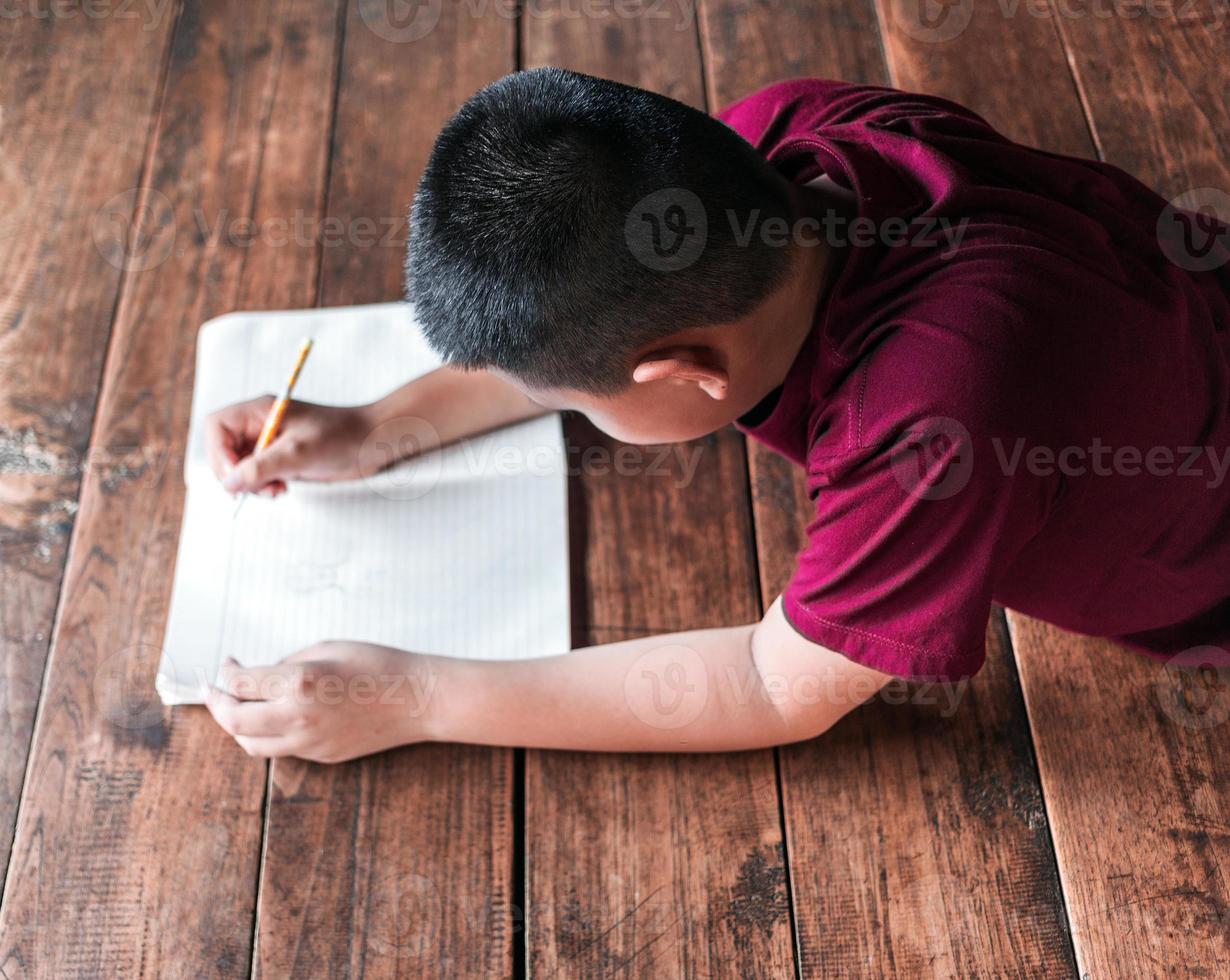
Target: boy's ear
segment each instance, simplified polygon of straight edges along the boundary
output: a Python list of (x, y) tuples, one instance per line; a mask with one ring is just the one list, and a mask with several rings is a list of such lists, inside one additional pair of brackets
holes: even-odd
[(701, 347), (681, 347), (656, 351), (643, 356), (633, 370), (633, 381), (638, 384), (656, 381), (666, 381), (676, 384), (694, 384), (715, 400), (724, 400), (729, 386), (729, 374), (717, 361), (716, 352), (709, 348)]

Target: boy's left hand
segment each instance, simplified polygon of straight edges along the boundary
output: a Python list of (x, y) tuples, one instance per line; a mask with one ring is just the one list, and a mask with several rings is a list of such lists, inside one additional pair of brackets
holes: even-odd
[(292, 756), (318, 762), (338, 762), (429, 738), (428, 715), (434, 683), (426, 659), (407, 652), (365, 643), (327, 642), (311, 646), (270, 667), (244, 668), (230, 658), (222, 665), (216, 685), (209, 690), (205, 703), (213, 716), (249, 755), (266, 758)]

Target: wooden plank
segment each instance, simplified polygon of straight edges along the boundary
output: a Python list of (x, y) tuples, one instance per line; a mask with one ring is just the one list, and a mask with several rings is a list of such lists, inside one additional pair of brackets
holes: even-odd
[[(1226, 677), (1167, 667), (1105, 643), (1071, 635), (1023, 616), (1009, 616), (1038, 752), (1081, 973), (1088, 976), (1216, 975), (1230, 958), (1230, 761), (1223, 750), (1230, 695)], [(1225, 9), (1203, 4), (1176, 4), (1155, 16), (1059, 19), (1101, 154), (1169, 197), (1200, 187), (1230, 190), (1230, 169), (1224, 153), (1230, 130), (1223, 69), (1226, 39)]]
[[(997, 612), (987, 627), (988, 663), (969, 689), (892, 686), (879, 700), (858, 710), (818, 741), (780, 749), (791, 880), (803, 975), (948, 976), (1007, 975), (1061, 975), (1072, 970), (1062, 904), (1026, 720), (1002, 618)], [(810, 74), (887, 85), (870, 7), (817, 8), (799, 0), (768, 10), (747, 0), (706, 0), (703, 37), (714, 105), (721, 105), (779, 77)], [(764, 603), (771, 602), (787, 584), (812, 511), (801, 469), (752, 444), (753, 501)], [(775, 57), (778, 39), (787, 46), (781, 60)]]
[(286, 307), (311, 302), (318, 270), (316, 247), (250, 231), (244, 224), (320, 215), (325, 178), (328, 112), (333, 90), (337, 4), (303, 0), (190, 2), (178, 21), (147, 189), (141, 195), (143, 261), (129, 270), (106, 363), (93, 446), (114, 453), (87, 471), (70, 555), (61, 617), (53, 645), (0, 920), (0, 972), (7, 976), (247, 976), (249, 969), (266, 766), (245, 756), (200, 707), (164, 709), (152, 694), (182, 508), (181, 468), (188, 419), (196, 328), (206, 318), (239, 307)]
[[(1173, 703), (1175, 681), (1155, 666), (1093, 639), (1082, 639), (1012, 614), (1010, 622), (1066, 899), (1077, 962), (1083, 975), (1137, 976), (1142, 968), (1155, 975), (1212, 967), (1226, 959), (1226, 770), (1210, 751), (1217, 731), (1187, 730), (1158, 713), (1161, 703)], [(1151, 17), (1134, 8), (1114, 17), (1042, 17), (1022, 11), (1012, 20), (979, 5), (964, 31), (950, 40), (928, 44), (895, 29), (887, 44), (899, 77), (909, 84), (967, 102), (1011, 136), (1050, 149), (1091, 157), (1096, 153), (1082, 108), (1092, 109), (1097, 145), (1114, 149), (1108, 158), (1169, 193), (1200, 185), (1228, 186), (1218, 149), (1226, 139), (1226, 114), (1217, 76), (1207, 71), (1225, 46), (1215, 22)], [(1067, 39), (1067, 51), (1057, 54), (1048, 47), (1050, 34)], [(910, 15), (907, 0), (892, 0), (891, 12)], [(1064, 67), (1064, 53), (1078, 75), (1079, 92)], [(1112, 687), (1103, 683), (1107, 668), (1115, 673)], [(1115, 54), (1091, 49), (1112, 44)]]
[(1195, 188), (1212, 187), (1230, 194), (1226, 141), (1230, 128), (1230, 103), (1227, 99), (1225, 63), (1230, 10), (1217, 0), (1179, 1), (1172, 4), (1124, 5), (1124, 17), (1056, 17), (1101, 158), (1127, 170), (1168, 198)]
[(1062, 902), (1039, 783), (1002, 616), (998, 611), (987, 627), (987, 666), (967, 688), (893, 683), (882, 698), (858, 710), (817, 741), (782, 750), (782, 774), (796, 908), (804, 975), (951, 976), (1064, 976), (1073, 972)]
[[(719, 756), (617, 756), (532, 751), (526, 754), (527, 914), (531, 974), (549, 976), (786, 976), (794, 970), (773, 753), (753, 752)], [(619, 446), (582, 422), (568, 427), (572, 458), (581, 471), (573, 483), (575, 644), (584, 645), (674, 629), (746, 623), (759, 618), (742, 439), (730, 429), (695, 443), (673, 447), (663, 473), (651, 468), (651, 451), (637, 449), (623, 475), (608, 466)], [(569, 4), (537, 4), (523, 21), (526, 65), (557, 64), (660, 91), (695, 105), (704, 106), (698, 46), (689, 5), (635, 4), (589, 10), (580, 18)]]
[(1230, 956), (1227, 922), (1230, 917), (1230, 765), (1224, 756), (1225, 719), (1230, 712), (1230, 686), (1226, 678), (1166, 667), (1108, 643), (1069, 633), (1019, 614), (1009, 616), (1021, 673), (1081, 975), (1094, 977), (1217, 976)]
[[(871, 2), (819, 9), (804, 0), (791, 0), (769, 9), (757, 0), (704, 0), (701, 9), (701, 38), (706, 66), (709, 104), (717, 110), (774, 81), (805, 76), (829, 77), (876, 84), (889, 84), (876, 34), (878, 28)], [(747, 442), (757, 543), (761, 592), (767, 604), (774, 600), (789, 577), (790, 563), (806, 542), (805, 529), (813, 509), (807, 495), (804, 470), (751, 439)]]
[(167, 4), (156, 18), (39, 18), (29, 13), (5, 16), (0, 37), (0, 265), (6, 272), (0, 296), (0, 746), (0, 869), (7, 867), (18, 801), (80, 487), (80, 478), (112, 315), (121, 280), (121, 267), (105, 260), (94, 244), (93, 231), (133, 206), (123, 193), (138, 183), (176, 12), (175, 5)]
[[(257, 952), (259, 975), (272, 978), (295, 976), (509, 976), (519, 924), (513, 904), (513, 751), (452, 745), (419, 745), (332, 767), (282, 759), (274, 762), (268, 837), (259, 903)], [(436, 134), (453, 111), (476, 89), (513, 68), (515, 22), (497, 5), (421, 4), (400, 21), (396, 5), (361, 0), (351, 3), (347, 16), (328, 198), (329, 227), (336, 233), (323, 251), (320, 299), (323, 305), (375, 302), (401, 297), (406, 214)]]
[(1055, 152), (1092, 156), (1089, 136), (1081, 121), (1076, 89), (1051, 17), (1038, 14), (1041, 5), (1009, 0), (959, 0), (941, 5), (911, 0), (876, 0), (892, 84), (903, 89), (941, 95), (971, 107), (1009, 138)]

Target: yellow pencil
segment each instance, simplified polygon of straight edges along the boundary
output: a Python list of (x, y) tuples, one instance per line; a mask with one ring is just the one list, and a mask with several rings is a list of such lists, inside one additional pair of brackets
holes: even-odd
[[(313, 340), (309, 338), (302, 342), (293, 368), (282, 392), (271, 408), (260, 433), (252, 455), (256, 455), (264, 451), (278, 434), (294, 389), (300, 374), (313, 345)], [(247, 497), (245, 493), (240, 495), (232, 515), (232, 521), (237, 516)]]

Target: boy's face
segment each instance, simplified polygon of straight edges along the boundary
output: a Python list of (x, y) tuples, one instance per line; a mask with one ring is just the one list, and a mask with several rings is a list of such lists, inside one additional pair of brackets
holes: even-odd
[(652, 381), (634, 382), (617, 394), (600, 396), (580, 391), (530, 388), (515, 379), (508, 379), (534, 401), (548, 409), (579, 411), (604, 432), (623, 442), (633, 444), (658, 444), (690, 440), (713, 432), (732, 422), (741, 412), (732, 410), (729, 399), (711, 397), (694, 382), (668, 377)]
[(826, 255), (817, 248), (798, 248), (791, 273), (783, 284), (745, 317), (731, 323), (686, 329), (664, 339), (639, 354), (629, 384), (616, 394), (602, 396), (574, 390), (533, 388), (515, 377), (502, 376), (538, 404), (553, 410), (574, 410), (583, 413), (601, 430), (622, 441), (634, 444), (656, 444), (688, 440), (707, 435), (735, 421), (781, 384), (811, 328), (826, 266)]

